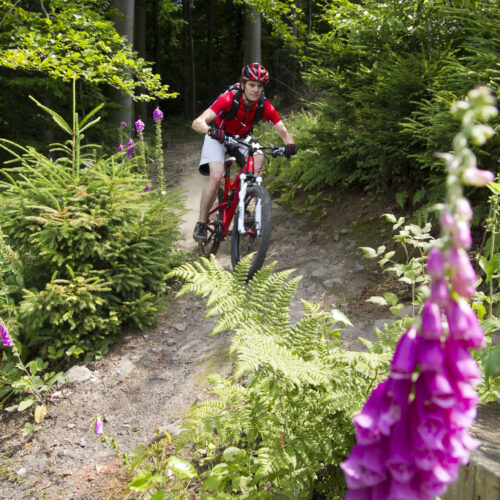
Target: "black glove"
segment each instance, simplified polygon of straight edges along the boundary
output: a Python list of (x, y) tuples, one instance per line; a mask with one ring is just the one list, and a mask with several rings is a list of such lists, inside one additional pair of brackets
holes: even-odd
[(284, 151), (284, 155), (286, 158), (290, 158), (290, 156), (297, 154), (298, 150), (296, 144), (286, 144), (285, 147)]
[(224, 141), (225, 136), (225, 132), (221, 129), (217, 127), (211, 127), (208, 133), (209, 136), (215, 140), (222, 144)]

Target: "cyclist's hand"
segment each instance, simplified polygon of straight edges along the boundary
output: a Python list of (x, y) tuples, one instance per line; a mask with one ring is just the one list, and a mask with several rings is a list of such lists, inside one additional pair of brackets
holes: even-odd
[(298, 150), (296, 144), (286, 144), (285, 147), (284, 151), (284, 155), (286, 158), (290, 158), (290, 156), (297, 154)]
[(209, 136), (215, 140), (222, 144), (224, 141), (225, 136), (225, 132), (221, 129), (217, 127), (211, 127), (208, 133)]

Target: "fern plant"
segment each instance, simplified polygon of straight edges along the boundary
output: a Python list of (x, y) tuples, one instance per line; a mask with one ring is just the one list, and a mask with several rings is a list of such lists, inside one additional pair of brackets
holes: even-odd
[(338, 325), (351, 324), (346, 316), (338, 310), (328, 311), (313, 303), (303, 301), (305, 313), (296, 324), (291, 325), (289, 309), (301, 277), (291, 277), (292, 270), (274, 272), (275, 263), (266, 266), (245, 286), (250, 259), (242, 259), (232, 274), (224, 270), (215, 258), (211, 257), (175, 269), (168, 275), (184, 282), (179, 294), (193, 293), (207, 299), (208, 316), (218, 316), (213, 334), (229, 329), (234, 331), (230, 349), (235, 361), (234, 373), (229, 377), (211, 376), (212, 398), (197, 405), (188, 414), (179, 441), (180, 446), (192, 443), (197, 444), (197, 459), (206, 469), (204, 473), (203, 498), (278, 498), (278, 494), (290, 498), (308, 498), (314, 489), (341, 496), (344, 489), (343, 478), (334, 484), (327, 484), (322, 478), (332, 477), (332, 472), (345, 457), (353, 442), (351, 419), (376, 383), (386, 374), (391, 349), (382, 349), (378, 352), (351, 352), (343, 349)]

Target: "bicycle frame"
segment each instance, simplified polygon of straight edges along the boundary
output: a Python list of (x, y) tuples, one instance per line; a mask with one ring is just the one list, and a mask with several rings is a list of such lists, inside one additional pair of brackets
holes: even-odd
[[(244, 167), (237, 175), (232, 183), (230, 179), (230, 165), (225, 165), (224, 186), (224, 192), (222, 202), (209, 212), (209, 216), (220, 210), (222, 211), (222, 224), (221, 231), (223, 239), (226, 239), (229, 233), (229, 227), (239, 204), (244, 202), (246, 191), (247, 177), (252, 177), (259, 185), (261, 182), (261, 178), (254, 175), (254, 157), (251, 151), (248, 156)], [(240, 213), (244, 216), (244, 208)], [(237, 225), (243, 228), (243, 223)]]

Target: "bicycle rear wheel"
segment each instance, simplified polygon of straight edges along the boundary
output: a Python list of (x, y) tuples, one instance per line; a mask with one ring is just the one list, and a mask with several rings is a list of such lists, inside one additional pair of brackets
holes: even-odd
[[(271, 199), (266, 189), (258, 184), (247, 188), (245, 200), (245, 209), (244, 222), (245, 234), (239, 234), (238, 227), (239, 208), (236, 212), (232, 234), (231, 249), (231, 255), (233, 269), (240, 259), (251, 253), (255, 253), (248, 275), (249, 280), (262, 266), (266, 256), (270, 240), (272, 226), (271, 205)], [(260, 229), (258, 222), (260, 219)]]
[[(222, 209), (219, 210), (210, 215), (208, 221), (208, 235), (207, 240), (198, 244), (200, 254), (208, 258), (210, 254), (215, 255), (217, 252), (222, 241)], [(219, 186), (217, 196), (217, 204), (222, 203), (223, 197), (223, 189)]]

